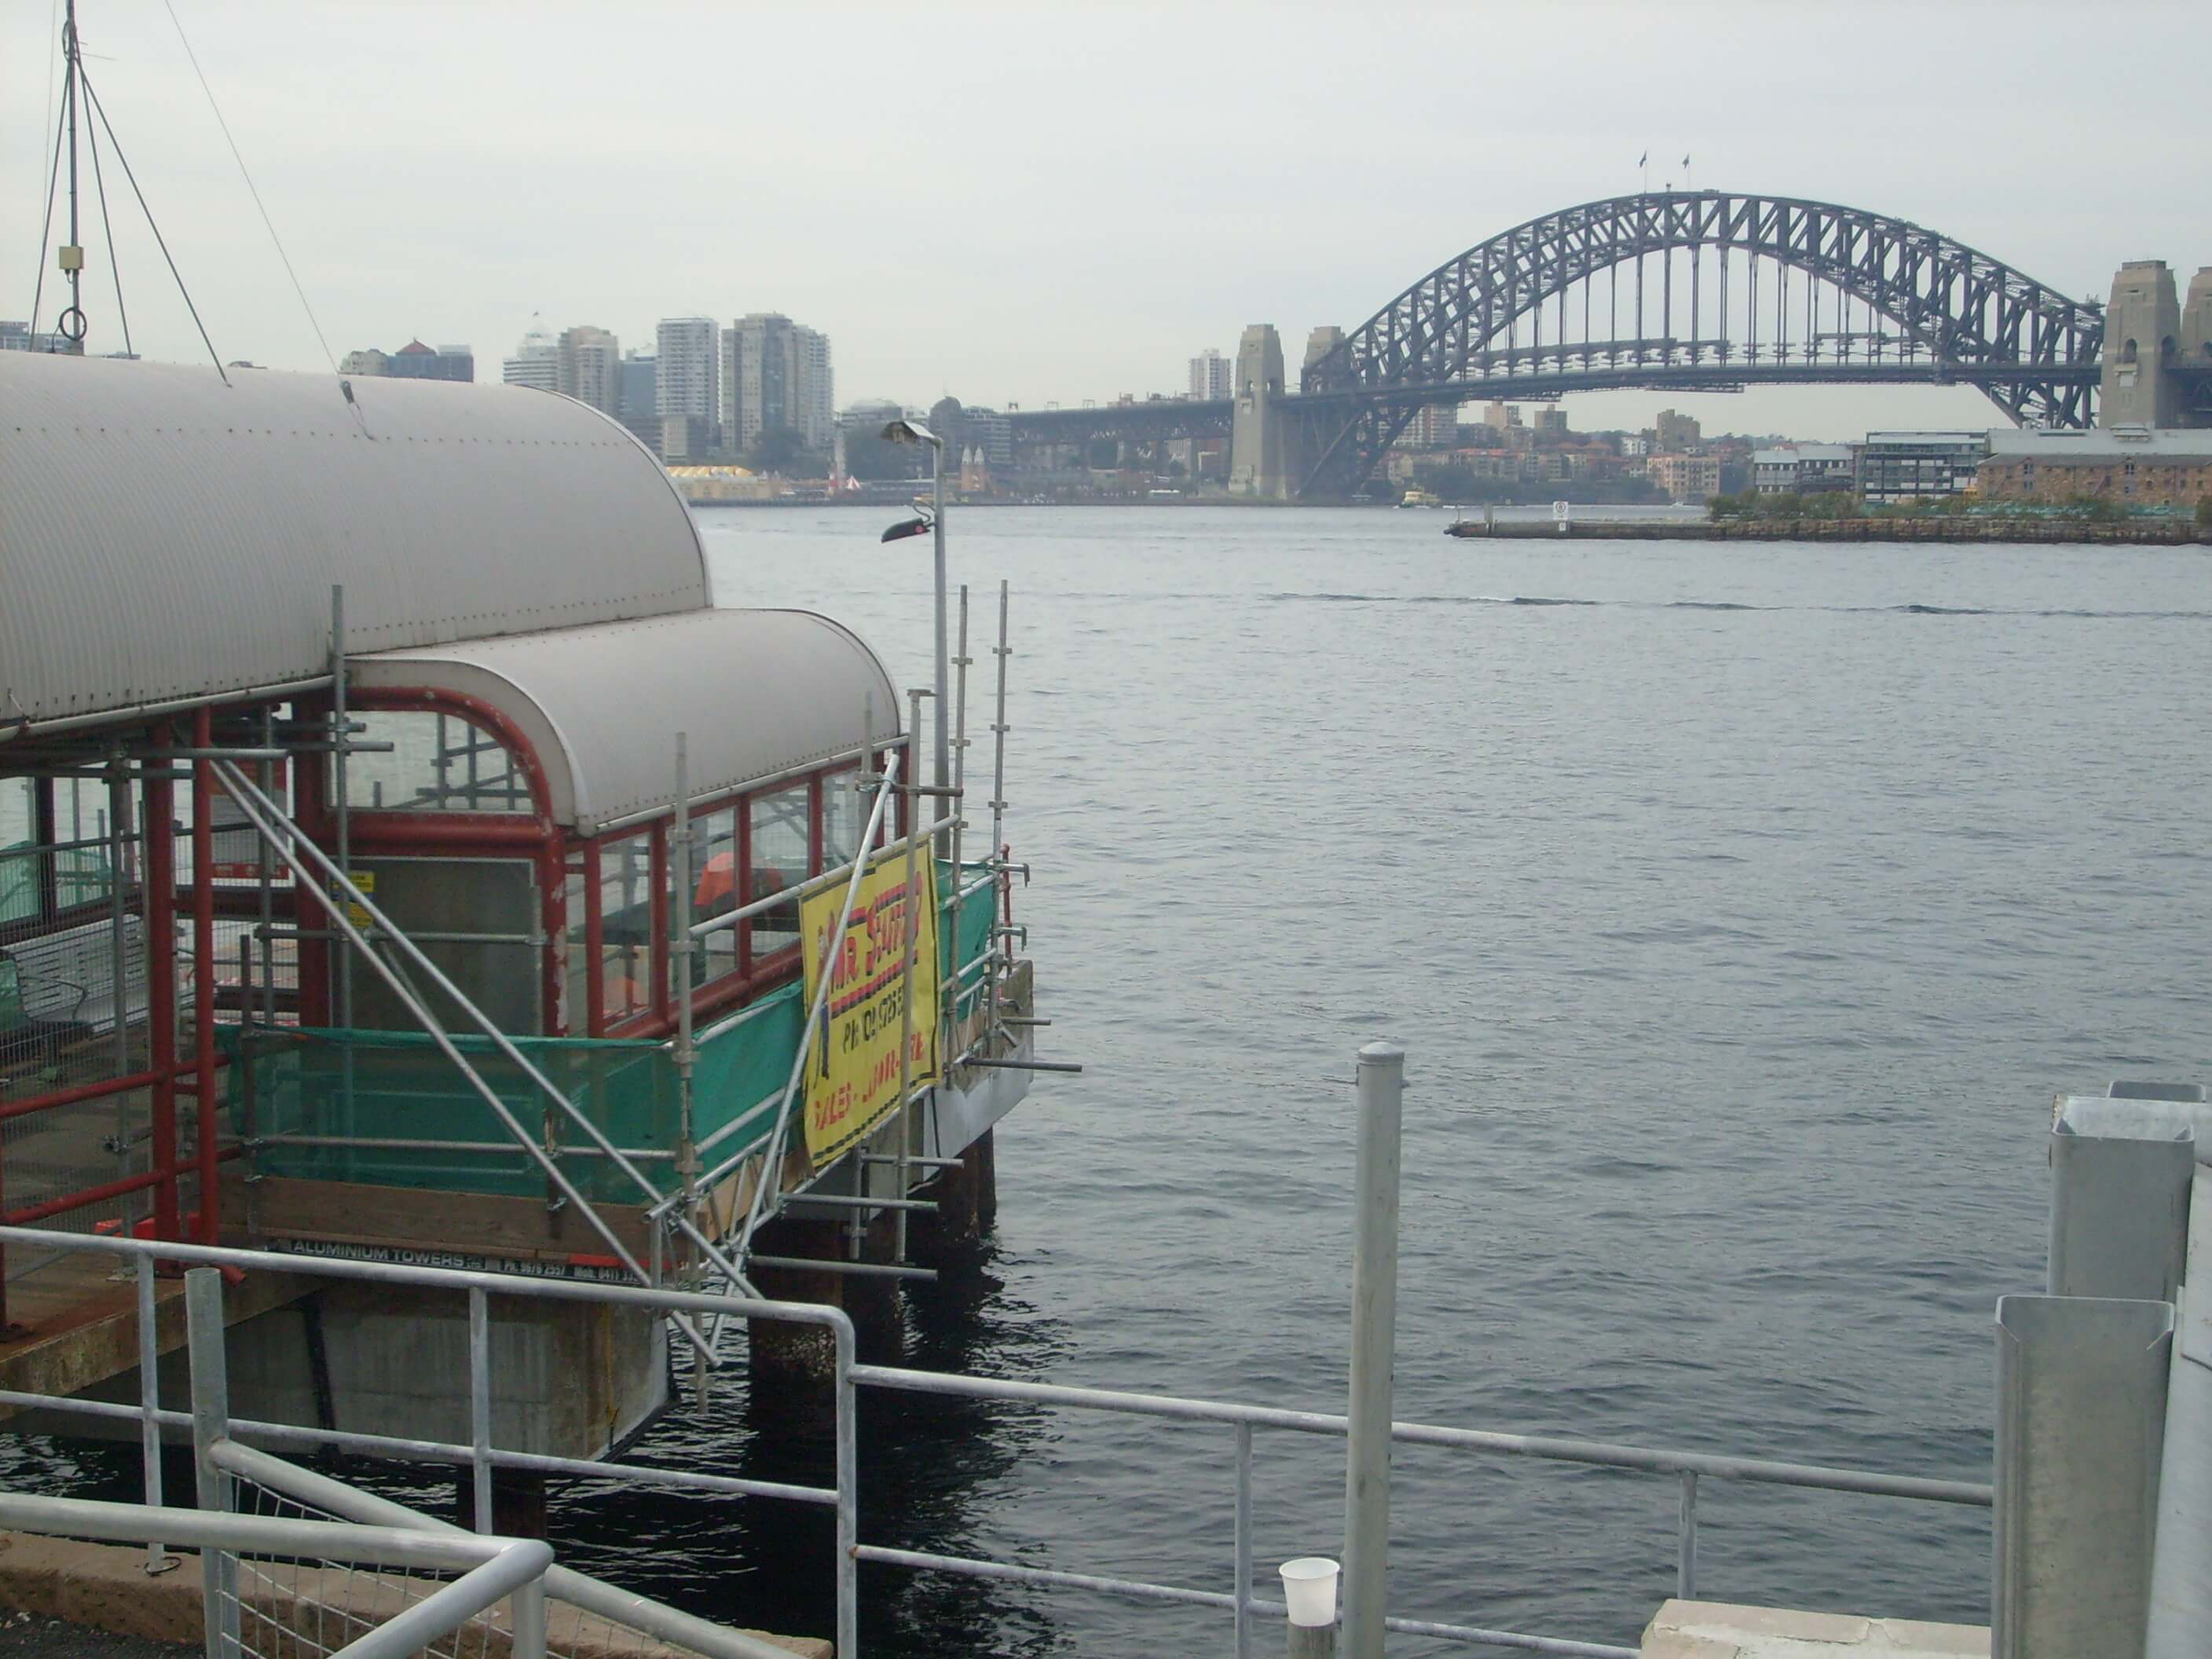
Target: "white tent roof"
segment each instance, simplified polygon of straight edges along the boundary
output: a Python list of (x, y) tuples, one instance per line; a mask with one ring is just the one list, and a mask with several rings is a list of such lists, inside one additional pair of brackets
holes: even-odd
[(507, 716), (529, 739), (545, 771), (552, 818), (587, 836), (669, 803), (674, 789), (673, 734), (686, 733), (690, 794), (701, 799), (860, 745), (865, 714), (872, 738), (886, 743), (900, 732), (895, 687), (872, 651), (852, 632), (826, 617), (796, 611), (712, 610), (659, 618), (388, 652), (350, 659), (349, 684), (368, 690), (441, 690), (476, 698)]
[(327, 672), (331, 585), (344, 584), (349, 649), (374, 650), (699, 610), (710, 601), (703, 552), (690, 515), (655, 459), (617, 423), (573, 399), (521, 388), (353, 377), (349, 404), (337, 377), (232, 368), (228, 387), (212, 368), (0, 352), (0, 737), (13, 724), (74, 720), (309, 679)]

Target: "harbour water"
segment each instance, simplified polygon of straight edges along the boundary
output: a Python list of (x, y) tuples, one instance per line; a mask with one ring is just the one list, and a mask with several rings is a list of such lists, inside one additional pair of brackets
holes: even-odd
[[(975, 584), (979, 643), (999, 576), (1014, 584), (1011, 816), (1054, 1054), (1086, 1063), (1081, 1079), (1045, 1079), (1001, 1135), (999, 1249), (981, 1281), (920, 1299), (912, 1364), (1341, 1409), (1349, 1258), (1351, 1052), (1378, 1035), (1410, 1048), (1397, 1413), (1404, 1418), (1988, 1479), (1994, 1298), (2039, 1280), (2050, 1096), (2124, 1075), (2212, 1079), (2202, 943), (2212, 930), (2202, 658), (2212, 637), (2212, 567), (2192, 550), (1449, 542), (1431, 513), (1006, 508), (953, 518), (954, 578)], [(1227, 1431), (878, 1399), (862, 1433), (868, 1540), (1225, 1589), (1231, 1537)], [(1629, 1643), (1673, 1582), (1674, 1491), (1668, 1480), (1416, 1452), (1398, 1460), (1393, 1601), (1410, 1614)], [(1980, 1622), (1987, 1614), (1984, 1512), (1707, 1483), (1700, 1583), (1721, 1597)], [(927, 544), (877, 545), (872, 516), (840, 510), (704, 516), (721, 601), (830, 608), (877, 643), (902, 685), (928, 678)], [(1223, 1617), (885, 1573), (866, 1581), (873, 1652), (1221, 1652)], [(773, 1623), (795, 1579), (798, 1621), (817, 1626), (820, 1540), (696, 1504), (657, 1585)], [(1337, 1547), (1340, 1445), (1262, 1434), (1257, 1465), (1259, 1560)], [(733, 1412), (661, 1429), (655, 1452), (776, 1468), (809, 1449), (760, 1445)], [(639, 1500), (604, 1497), (563, 1506), (585, 1538)]]
[[(1350, 1243), (1352, 1051), (1380, 1035), (1408, 1047), (1398, 1416), (1987, 1480), (1995, 1297), (2040, 1279), (2050, 1097), (2125, 1075), (2212, 1079), (2203, 943), (2212, 930), (2203, 656), (2212, 640), (2212, 566), (2194, 549), (1448, 541), (1436, 513), (1036, 508), (954, 514), (954, 577), (975, 584), (979, 677), (1000, 575), (1013, 582), (1010, 822), (1052, 1055), (1085, 1062), (1082, 1079), (1044, 1078), (1000, 1135), (997, 1248), (981, 1273), (915, 1297), (909, 1364), (1341, 1410)], [(1229, 1431), (871, 1396), (862, 1426), (863, 1531), (868, 1541), (1226, 1589), (1231, 1549)], [(1675, 1491), (1670, 1480), (1419, 1451), (1397, 1460), (1393, 1603), (1408, 1614), (1626, 1643), (1673, 1586)], [(1721, 1598), (1979, 1622), (1987, 1618), (1985, 1512), (1707, 1482), (1700, 1587)], [(786, 1508), (567, 1488), (552, 1506), (565, 1559), (708, 1613), (781, 1629), (828, 1628), (828, 1527)], [(878, 544), (875, 514), (828, 510), (704, 514), (720, 602), (826, 609), (872, 641), (902, 686), (928, 681), (928, 544)], [(866, 1647), (875, 1655), (1223, 1653), (1224, 1616), (883, 1571), (864, 1577)], [(1341, 1443), (1261, 1434), (1255, 1486), (1261, 1564), (1339, 1547)], [(752, 1420), (733, 1397), (656, 1428), (641, 1455), (759, 1475), (819, 1470), (827, 1443)]]

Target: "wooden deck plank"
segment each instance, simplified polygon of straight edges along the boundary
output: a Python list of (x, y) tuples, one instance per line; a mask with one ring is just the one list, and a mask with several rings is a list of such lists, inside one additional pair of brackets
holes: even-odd
[[(0, 1389), (70, 1396), (135, 1369), (139, 1360), (135, 1268), (127, 1259), (94, 1251), (76, 1251), (9, 1282), (9, 1312), (22, 1333), (0, 1343)], [(295, 1299), (313, 1287), (301, 1275), (252, 1272), (225, 1287), (226, 1324), (235, 1324)], [(156, 1280), (156, 1351), (164, 1354), (185, 1346), (185, 1325), (182, 1277), (166, 1277)], [(0, 1407), (0, 1419), (13, 1414), (19, 1407)]]

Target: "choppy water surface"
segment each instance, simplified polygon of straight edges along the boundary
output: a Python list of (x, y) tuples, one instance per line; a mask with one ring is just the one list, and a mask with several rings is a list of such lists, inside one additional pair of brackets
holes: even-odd
[[(1381, 1035), (1409, 1048), (1398, 1399), (1401, 1417), (1987, 1479), (1995, 1297), (2040, 1280), (2049, 1098), (2118, 1075), (2212, 1076), (2202, 950), (2212, 924), (2203, 658), (2212, 638), (2212, 567), (2194, 550), (1449, 542), (1435, 514), (1002, 508), (955, 516), (955, 580), (1014, 584), (1011, 840), (1038, 876), (1016, 899), (1038, 958), (1051, 1054), (1085, 1062), (1081, 1079), (1045, 1079), (1000, 1134), (998, 1249), (985, 1277), (914, 1304), (914, 1364), (1341, 1409), (1347, 1305), (1352, 1049)], [(1225, 1589), (1231, 1558), (1228, 1431), (876, 1399), (862, 1429), (867, 1540)], [(1398, 1460), (1393, 1601), (1411, 1614), (1630, 1643), (1673, 1580), (1674, 1489), (1666, 1479), (1413, 1452)], [(1987, 1614), (1982, 1512), (1706, 1483), (1701, 1588), (1715, 1596), (1980, 1622)], [(827, 609), (869, 636), (903, 685), (928, 680), (927, 544), (878, 545), (876, 516), (851, 509), (707, 516), (720, 599)], [(1221, 1616), (884, 1572), (865, 1582), (872, 1651), (1121, 1654), (1223, 1650)], [(580, 1540), (675, 1528), (651, 1568), (665, 1593), (767, 1624), (825, 1629), (827, 1531), (736, 1505), (574, 1495), (559, 1520)], [(1342, 1503), (1340, 1443), (1261, 1435), (1259, 1561), (1337, 1547)], [(821, 1445), (774, 1440), (732, 1406), (657, 1431), (656, 1454), (760, 1472), (805, 1468)]]
[[(1401, 1418), (1987, 1479), (1995, 1297), (2040, 1282), (2049, 1097), (2119, 1076), (2212, 1077), (2203, 951), (2212, 926), (2203, 657), (2212, 641), (2212, 567), (2197, 550), (1449, 542), (1436, 514), (1168, 509), (978, 509), (954, 518), (955, 577), (978, 585), (978, 671), (999, 577), (1014, 583), (1010, 839), (1037, 877), (1016, 899), (1038, 961), (1048, 1054), (1085, 1062), (1083, 1079), (1046, 1078), (1000, 1135), (1000, 1224), (987, 1270), (913, 1300), (908, 1359), (927, 1367), (1341, 1409), (1347, 1316), (1352, 1050), (1382, 1035), (1409, 1048), (1398, 1389)], [(865, 1539), (1225, 1590), (1231, 1562), (1230, 1431), (871, 1395), (861, 1429)], [(1406, 1613), (1627, 1644), (1673, 1583), (1674, 1487), (1668, 1479), (1412, 1451), (1397, 1462), (1393, 1603)], [(1987, 1518), (1982, 1512), (1706, 1482), (1700, 1588), (1722, 1598), (1978, 1622), (1986, 1617)], [(553, 1510), (563, 1557), (713, 1614), (791, 1631), (830, 1627), (827, 1516), (779, 1506), (569, 1489)], [(927, 544), (877, 544), (878, 514), (848, 510), (717, 513), (703, 520), (722, 602), (824, 609), (870, 637), (902, 685), (929, 679)], [(1224, 1652), (1223, 1616), (873, 1571), (863, 1583), (873, 1655)], [(1341, 1443), (1261, 1433), (1257, 1468), (1261, 1568), (1340, 1542)], [(645, 1456), (769, 1477), (823, 1479), (827, 1439), (725, 1397), (655, 1430)]]

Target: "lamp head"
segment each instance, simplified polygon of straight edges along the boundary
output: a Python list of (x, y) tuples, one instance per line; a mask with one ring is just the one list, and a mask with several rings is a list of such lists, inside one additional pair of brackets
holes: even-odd
[(925, 423), (906, 417), (902, 417), (885, 424), (880, 434), (884, 441), (899, 443), (922, 443), (935, 446), (940, 441)]
[(930, 514), (924, 513), (894, 525), (883, 532), (880, 541), (886, 544), (901, 539), (928, 534), (933, 528), (933, 519)]

